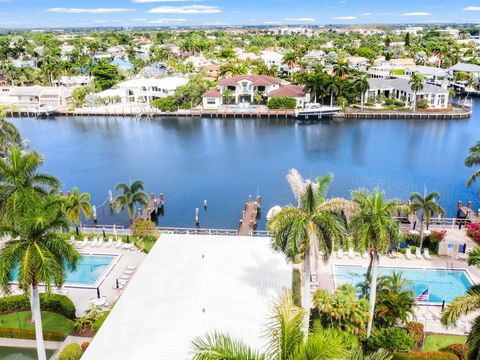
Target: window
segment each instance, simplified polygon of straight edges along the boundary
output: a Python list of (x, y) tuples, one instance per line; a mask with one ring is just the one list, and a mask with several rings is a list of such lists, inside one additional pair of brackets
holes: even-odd
[(216, 98), (207, 98), (206, 104), (207, 103), (209, 105), (215, 105), (216, 103)]

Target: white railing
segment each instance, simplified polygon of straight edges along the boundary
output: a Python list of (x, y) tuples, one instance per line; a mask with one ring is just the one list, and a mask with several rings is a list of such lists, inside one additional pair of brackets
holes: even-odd
[[(474, 221), (474, 219), (456, 218), (432, 218), (428, 222), (424, 220), (424, 224), (428, 226), (429, 229), (453, 229), (457, 228), (458, 229), (462, 228), (466, 225)], [(401, 228), (408, 228), (413, 229), (413, 225), (418, 230), (420, 226), (420, 220), (406, 217), (392, 217), (398, 221)]]
[(255, 237), (272, 237), (273, 235), (270, 231), (262, 230), (253, 230), (250, 232), (250, 236)]
[(234, 236), (238, 235), (238, 230), (230, 229), (217, 229), (195, 228), (186, 228), (164, 227), (158, 227), (154, 230), (161, 234), (185, 234), (208, 235), (223, 235)]

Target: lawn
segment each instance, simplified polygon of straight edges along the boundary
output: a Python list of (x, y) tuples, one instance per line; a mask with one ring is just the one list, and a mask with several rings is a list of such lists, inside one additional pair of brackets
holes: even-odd
[(466, 336), (456, 335), (429, 335), (426, 339), (424, 344), (423, 351), (432, 351), (439, 350), (451, 344), (459, 343), (463, 344), (466, 340)]
[[(42, 312), (42, 319), (43, 331), (56, 331), (61, 333), (66, 336), (71, 333), (74, 327), (74, 322), (71, 320), (66, 318), (62, 315), (50, 312)], [(21, 328), (23, 329), (34, 330), (34, 324), (30, 323), (31, 315), (30, 311), (29, 311), (0, 315), (0, 327), (11, 328)]]

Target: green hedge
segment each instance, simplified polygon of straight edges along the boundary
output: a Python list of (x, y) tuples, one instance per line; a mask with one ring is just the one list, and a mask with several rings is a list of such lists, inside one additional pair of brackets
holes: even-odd
[(292, 291), (294, 303), (297, 306), (301, 307), (301, 301), (302, 297), (301, 292), (301, 273), (299, 269), (293, 269), (292, 278)]
[(367, 340), (367, 350), (373, 352), (381, 348), (386, 350), (390, 352), (403, 352), (407, 353), (413, 349), (415, 344), (414, 340), (412, 336), (406, 329), (398, 327), (391, 327), (387, 328), (384, 328), (380, 330), (373, 333)]
[[(33, 330), (22, 329), (14, 328), (4, 328), (0, 327), (0, 337), (7, 338), (27, 339), (34, 340), (36, 339), (35, 331)], [(43, 331), (44, 340), (49, 341), (62, 341), (66, 338), (64, 336), (61, 332), (53, 331)]]
[(76, 343), (71, 343), (63, 348), (58, 358), (58, 360), (80, 360), (82, 356), (82, 349), (80, 345)]
[(420, 352), (398, 353), (394, 354), (392, 360), (460, 360), (457, 356), (451, 353), (445, 352), (435, 351), (430, 352)]
[(95, 334), (99, 331), (100, 327), (101, 327), (108, 316), (110, 312), (111, 311), (106, 311), (103, 315), (98, 318), (92, 325), (92, 329)]
[(273, 110), (282, 109), (295, 109), (297, 105), (296, 99), (289, 97), (273, 97), (268, 101), (267, 105), (269, 109), (275, 109)]
[(168, 96), (168, 97), (156, 99), (156, 100), (151, 101), (150, 105), (159, 109), (162, 111), (176, 111), (177, 109), (177, 104), (174, 96)]
[[(72, 320), (76, 318), (76, 311), (75, 306), (69, 298), (63, 295), (57, 294), (40, 294), (41, 310), (53, 312), (60, 314)], [(17, 295), (0, 298), (0, 314), (13, 311), (22, 311), (31, 310), (30, 301), (26, 295)]]

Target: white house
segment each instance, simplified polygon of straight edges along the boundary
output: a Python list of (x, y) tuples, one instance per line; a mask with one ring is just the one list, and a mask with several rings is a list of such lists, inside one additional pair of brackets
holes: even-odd
[[(394, 79), (370, 78), (368, 80), (370, 89), (365, 94), (366, 99), (382, 95), (405, 102), (407, 106), (411, 106), (412, 104), (414, 94), (409, 83), (409, 79), (398, 78)], [(448, 89), (426, 83), (425, 82), (422, 89), (416, 93), (416, 101), (421, 100), (426, 100), (429, 108), (448, 108), (449, 94)]]
[(267, 96), (268, 100), (275, 97), (287, 97), (294, 98), (297, 102), (296, 106), (299, 108), (304, 108), (305, 103), (309, 101), (309, 94), (305, 93), (305, 88), (302, 86), (286, 85), (279, 88), (268, 93)]
[(457, 64), (447, 69), (448, 73), (452, 76), (453, 76), (455, 72), (463, 72), (471, 74), (474, 78), (476, 78), (480, 77), (480, 67), (479, 65), (463, 63), (457, 63)]
[(57, 86), (62, 86), (71, 87), (87, 85), (93, 81), (93, 76), (83, 75), (80, 75), (76, 76), (62, 76), (58, 79), (54, 79), (54, 85)]
[(15, 105), (22, 107), (35, 107), (40, 105), (45, 106), (66, 106), (71, 98), (72, 89), (63, 87), (47, 87), (35, 85), (36, 86), (8, 87), (4, 87), (0, 89), (0, 103)]
[(261, 58), (265, 63), (268, 67), (275, 66), (276, 66), (280, 67), (283, 63), (283, 55), (280, 53), (273, 51), (262, 51), (260, 56)]
[(97, 95), (102, 98), (119, 97), (122, 103), (148, 103), (153, 100), (173, 95), (176, 89), (180, 86), (184, 85), (188, 82), (188, 78), (178, 77), (167, 77), (163, 78), (142, 78), (125, 81), (120, 83), (113, 89), (105, 90)]

